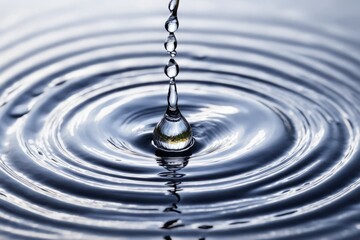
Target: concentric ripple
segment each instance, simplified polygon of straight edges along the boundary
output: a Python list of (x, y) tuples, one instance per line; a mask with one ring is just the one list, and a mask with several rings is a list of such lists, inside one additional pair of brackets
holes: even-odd
[(360, 236), (360, 172), (360, 124), (359, 45), (352, 37), (347, 38), (304, 22), (253, 16), (213, 18), (209, 16), (189, 14), (182, 17), (184, 23), (179, 34), (179, 53), (177, 58), (182, 67), (178, 79), (181, 110), (192, 126), (196, 143), (192, 150), (181, 154), (165, 154), (156, 150), (151, 143), (153, 129), (166, 109), (167, 82), (162, 70), (166, 56), (162, 51), (163, 34), (161, 14), (119, 16), (110, 11), (105, 14), (52, 13), (51, 20), (45, 14), (23, 25), (19, 22), (15, 27), (1, 30), (7, 38), (1, 42), (0, 77), (0, 236), (6, 239), (233, 239), (237, 237), (248, 239), (354, 239)]

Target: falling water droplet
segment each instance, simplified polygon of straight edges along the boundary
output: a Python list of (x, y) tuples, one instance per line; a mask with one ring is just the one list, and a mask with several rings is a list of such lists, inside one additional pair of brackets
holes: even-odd
[(166, 66), (165, 65), (164, 71), (167, 76), (172, 79), (173, 78), (174, 78), (178, 75), (179, 71), (179, 67), (176, 61), (172, 58), (171, 58)]
[(173, 33), (178, 30), (179, 24), (177, 16), (173, 13), (169, 16), (169, 17), (165, 24), (165, 26), (166, 30), (170, 33)]
[(178, 108), (178, 97), (176, 83), (174, 78), (172, 78), (169, 85), (168, 100), (168, 107), (166, 112), (163, 118), (157, 125), (154, 130), (154, 138), (153, 138), (155, 146), (163, 150), (180, 151), (188, 149), (193, 143), (193, 138), (190, 124), (187, 121), (182, 115)]
[(178, 97), (175, 77), (179, 74), (179, 66), (174, 58), (176, 55), (177, 41), (174, 33), (178, 28), (179, 25), (177, 17), (177, 12), (179, 0), (171, 0), (169, 4), (169, 9), (171, 14), (165, 25), (167, 31), (170, 33), (164, 45), (166, 50), (170, 53), (171, 58), (164, 69), (165, 74), (170, 78), (168, 97), (168, 105), (167, 110), (162, 119), (155, 128), (153, 134), (153, 143), (158, 148), (167, 151), (183, 151), (191, 147), (194, 142), (192, 134), (191, 126), (183, 116), (178, 108)]
[(175, 51), (177, 47), (177, 40), (174, 34), (175, 33), (170, 33), (167, 39), (164, 44), (165, 48), (169, 53), (170, 51), (170, 53)]

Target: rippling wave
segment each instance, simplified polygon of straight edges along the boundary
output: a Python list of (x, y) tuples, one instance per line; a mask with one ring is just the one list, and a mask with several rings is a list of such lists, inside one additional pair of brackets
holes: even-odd
[(201, 15), (183, 13), (179, 35), (179, 53), (177, 57), (181, 70), (178, 80), (181, 110), (192, 126), (196, 143), (193, 149), (183, 154), (166, 154), (159, 152), (151, 145), (152, 131), (166, 109), (167, 80), (162, 70), (167, 57), (162, 48), (165, 33), (162, 27), (165, 17), (160, 14), (115, 14), (113, 9), (106, 14), (78, 14), (73, 10), (64, 10), (34, 16), (0, 29), (5, 38), (0, 44), (1, 57), (0, 64), (0, 235), (12, 239), (173, 239), (232, 239), (237, 236), (247, 239), (317, 239), (321, 238), (352, 239), (360, 236), (359, 197), (360, 129), (360, 44), (353, 38), (331, 32), (307, 21), (286, 21), (284, 15), (275, 18), (246, 15), (234, 17), (225, 14), (215, 17), (209, 13)]

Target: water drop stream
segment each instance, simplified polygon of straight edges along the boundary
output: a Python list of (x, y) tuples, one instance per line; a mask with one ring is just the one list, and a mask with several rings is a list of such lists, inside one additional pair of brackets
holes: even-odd
[(162, 150), (169, 151), (180, 151), (190, 148), (194, 141), (192, 135), (191, 126), (181, 113), (178, 107), (178, 96), (175, 77), (177, 77), (179, 70), (179, 66), (175, 60), (177, 44), (176, 37), (174, 33), (178, 28), (179, 24), (177, 16), (177, 12), (179, 4), (179, 0), (171, 0), (169, 4), (169, 10), (171, 13), (165, 24), (165, 28), (170, 33), (164, 44), (166, 50), (167, 50), (171, 57), (167, 65), (165, 66), (164, 71), (167, 76), (170, 79), (168, 97), (168, 106), (163, 118), (157, 125), (154, 130), (154, 134), (153, 141), (156, 147)]

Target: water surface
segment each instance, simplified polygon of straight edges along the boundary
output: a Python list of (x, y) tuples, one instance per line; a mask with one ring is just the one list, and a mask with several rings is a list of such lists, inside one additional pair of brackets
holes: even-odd
[(167, 35), (162, 26), (167, 17), (167, 2), (133, 1), (127, 4), (108, 1), (100, 6), (93, 1), (63, 2), (54, 5), (29, 1), (15, 7), (8, 1), (2, 1), (3, 20), (0, 24), (0, 200), (0, 235), (2, 239), (287, 239), (358, 239), (360, 235), (360, 172), (360, 130), (360, 35), (354, 27), (360, 20), (354, 9), (359, 9), (358, 1), (327, 1), (327, 7), (307, 0), (299, 3), (277, 0), (267, 2), (226, 0), (222, 1), (183, 1), (179, 13), (182, 25), (176, 36), (179, 42), (177, 60), (181, 67), (178, 79), (179, 102), (182, 113), (191, 124), (196, 144), (192, 150), (181, 154), (164, 154), (151, 146), (152, 132), (166, 108), (166, 95), (168, 83), (162, 68), (169, 61), (162, 44)]

